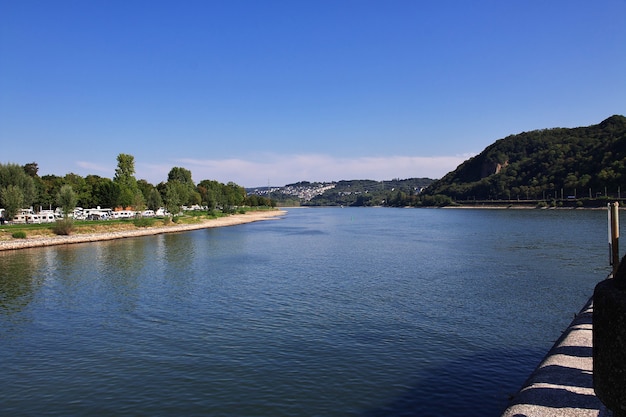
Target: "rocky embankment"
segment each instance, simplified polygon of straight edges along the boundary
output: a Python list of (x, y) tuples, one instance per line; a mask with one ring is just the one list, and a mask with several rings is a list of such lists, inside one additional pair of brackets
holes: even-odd
[(69, 244), (101, 241), (125, 238), (136, 237), (168, 233), (182, 232), (206, 228), (231, 226), (275, 218), (284, 215), (286, 212), (282, 210), (276, 210), (272, 211), (256, 211), (214, 219), (206, 220), (197, 223), (189, 224), (173, 224), (166, 226), (151, 227), (117, 231), (79, 234), (64, 236), (36, 237), (21, 239), (13, 239), (4, 241), (0, 241), (0, 251)]

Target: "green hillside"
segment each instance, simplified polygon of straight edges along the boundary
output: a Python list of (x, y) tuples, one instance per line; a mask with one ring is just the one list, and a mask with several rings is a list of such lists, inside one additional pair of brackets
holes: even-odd
[(382, 181), (364, 180), (346, 180), (320, 183), (304, 181), (280, 187), (265, 187), (251, 188), (247, 190), (248, 194), (252, 194), (269, 197), (280, 206), (386, 206), (403, 207), (419, 204), (419, 195), (421, 191), (431, 184), (434, 180), (427, 178), (410, 178), (408, 179), (395, 179)]
[(414, 205), (418, 202), (418, 194), (426, 187), (432, 183), (433, 179), (423, 178), (411, 178), (409, 179), (397, 179), (381, 181), (365, 180), (345, 180), (336, 182), (334, 188), (327, 190), (322, 194), (314, 197), (309, 201), (302, 205), (313, 206), (389, 206), (400, 207)]
[(620, 196), (622, 189), (626, 193), (626, 116), (614, 115), (598, 124), (586, 127), (544, 129), (512, 135), (495, 142), (478, 155), (462, 163), (459, 167), (428, 187), (424, 194), (427, 199), (436, 196), (445, 196), (457, 202), (479, 200), (576, 200), (585, 199), (590, 200)]

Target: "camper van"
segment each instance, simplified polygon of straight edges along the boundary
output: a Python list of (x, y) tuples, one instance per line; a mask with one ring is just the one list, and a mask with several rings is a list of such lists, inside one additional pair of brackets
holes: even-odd
[(136, 214), (136, 212), (135, 211), (127, 210), (123, 210), (119, 211), (113, 211), (111, 216), (115, 219), (125, 219), (134, 218)]
[(164, 207), (160, 207), (155, 213), (155, 216), (159, 217), (163, 217), (171, 215), (170, 214)]
[(32, 208), (28, 209), (21, 209), (19, 213), (11, 221), (16, 224), (28, 224), (41, 223), (39, 216), (35, 214)]
[(54, 223), (57, 219), (53, 210), (40, 210), (38, 214), (40, 222), (43, 223)]
[(90, 220), (109, 220), (112, 216), (112, 209), (105, 208), (101, 208), (98, 206), (97, 208), (87, 209), (83, 209), (83, 215), (85, 219)]

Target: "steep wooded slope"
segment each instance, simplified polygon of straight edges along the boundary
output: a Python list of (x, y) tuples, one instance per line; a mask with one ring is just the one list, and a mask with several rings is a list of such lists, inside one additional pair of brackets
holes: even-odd
[(509, 136), (495, 142), (478, 155), (462, 163), (457, 169), (436, 181), (426, 190), (425, 195), (445, 195), (457, 200), (474, 199), (536, 199), (567, 196), (587, 196), (608, 193), (617, 193), (619, 189), (626, 191), (626, 116), (614, 115), (596, 125), (574, 128), (555, 128), (531, 131)]

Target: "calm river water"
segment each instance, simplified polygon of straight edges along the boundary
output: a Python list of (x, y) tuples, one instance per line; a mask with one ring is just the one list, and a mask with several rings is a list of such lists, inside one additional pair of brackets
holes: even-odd
[(119, 415), (148, 416), (498, 416), (521, 385), (609, 271), (605, 211), (559, 210), (464, 210), (323, 208), (319, 209), (290, 209), (283, 219), (223, 228), (97, 243), (0, 253), (0, 415), (20, 416)]

